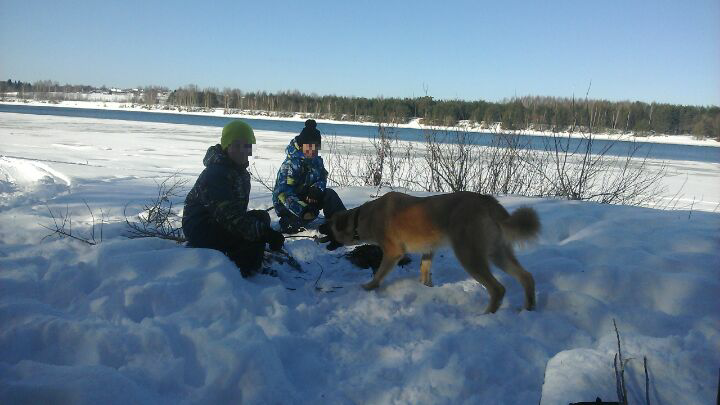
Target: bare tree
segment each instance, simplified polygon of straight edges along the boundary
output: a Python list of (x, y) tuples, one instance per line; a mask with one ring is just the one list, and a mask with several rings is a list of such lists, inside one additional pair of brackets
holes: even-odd
[(158, 92), (159, 94), (158, 88), (152, 86), (148, 86), (143, 89), (143, 101), (148, 107), (156, 105), (158, 102)]
[(611, 204), (645, 204), (664, 192), (659, 182), (665, 175), (667, 170), (664, 164), (655, 169), (651, 167), (648, 155), (639, 155), (641, 145), (633, 140), (623, 141), (607, 141), (600, 145), (596, 143), (596, 138), (590, 131), (577, 138), (556, 134), (544, 139), (544, 161), (549, 164), (544, 168), (535, 168), (544, 178), (549, 187), (542, 195), (549, 195), (563, 197), (574, 200), (594, 201)]
[(173, 200), (186, 194), (184, 188), (187, 182), (187, 179), (181, 179), (176, 173), (157, 184), (157, 193), (154, 199), (144, 205), (141, 213), (137, 215), (137, 221), (130, 221), (127, 215), (127, 204), (125, 207), (124, 214), (128, 229), (126, 236), (130, 238), (159, 237), (157, 238), (172, 240), (178, 243), (182, 243), (186, 241), (180, 223), (181, 218), (175, 210)]
[(327, 150), (325, 157), (326, 166), (329, 172), (327, 180), (336, 186), (345, 187), (360, 185), (363, 183), (358, 180), (357, 170), (362, 160), (361, 156), (366, 154), (364, 146), (358, 152), (352, 142), (350, 142), (336, 136), (325, 136), (323, 139), (324, 150)]
[(416, 155), (411, 142), (402, 142), (398, 139), (396, 125), (389, 125), (379, 124), (378, 129), (378, 135), (372, 138), (369, 146), (365, 143), (358, 145), (337, 137), (327, 137), (325, 144), (328, 151), (327, 158), (329, 173), (329, 180), (339, 186), (364, 186), (398, 188), (411, 188), (412, 180), (411, 172), (415, 166)]
[(547, 160), (531, 148), (529, 139), (511, 134), (495, 133), (489, 147), (480, 148), (480, 155), (476, 164), (479, 166), (477, 181), (474, 191), (485, 193), (494, 194), (545, 195), (547, 187), (542, 183), (542, 177), (535, 168), (542, 171), (547, 165)]
[[(339, 186), (372, 186), (436, 192), (446, 192), (467, 190), (491, 194), (512, 194), (532, 196), (553, 196), (576, 200), (596, 201), (601, 203), (647, 205), (653, 204), (664, 191), (659, 181), (666, 175), (666, 164), (652, 162), (640, 153), (641, 145), (635, 142), (611, 141), (598, 144), (593, 133), (585, 133), (579, 138), (556, 133), (543, 139), (539, 149), (531, 144), (531, 138), (508, 134), (493, 134), (489, 146), (480, 145), (475, 137), (488, 136), (464, 131), (449, 131), (433, 130), (427, 132), (423, 149), (414, 149), (411, 142), (400, 143), (392, 132), (380, 127), (378, 136), (373, 139), (370, 147), (350, 147), (330, 142), (329, 164), (332, 180)], [(596, 115), (590, 110), (590, 117)]]
[(477, 149), (469, 141), (469, 135), (467, 131), (457, 130), (459, 131), (430, 131), (425, 134), (425, 141), (426, 153), (424, 157), (426, 166), (430, 174), (427, 191), (437, 191), (441, 192), (471, 190), (471, 184), (476, 182), (478, 166), (473, 164), (478, 158)]

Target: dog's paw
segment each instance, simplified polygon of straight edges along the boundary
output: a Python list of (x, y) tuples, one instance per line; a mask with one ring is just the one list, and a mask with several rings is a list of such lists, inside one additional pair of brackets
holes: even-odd
[(422, 277), (419, 278), (420, 283), (428, 287), (433, 287), (433, 284), (431, 278), (430, 280), (426, 280)]
[(377, 284), (371, 281), (371, 282), (363, 284), (362, 283), (362, 288), (366, 290), (366, 291), (370, 291), (375, 289), (379, 286)]

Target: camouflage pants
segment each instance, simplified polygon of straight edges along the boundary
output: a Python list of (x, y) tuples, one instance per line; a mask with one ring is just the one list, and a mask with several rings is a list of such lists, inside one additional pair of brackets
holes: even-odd
[(244, 278), (261, 269), (265, 246), (265, 242), (251, 242), (238, 237), (228, 232), (212, 220), (209, 220), (200, 226), (194, 226), (192, 232), (184, 234), (188, 241), (187, 247), (200, 248), (206, 248), (218, 250), (227, 255), (236, 265), (240, 270)]
[[(325, 190), (323, 200), (319, 202), (316, 206), (312, 207), (318, 211), (322, 210), (325, 217), (327, 219), (338, 212), (345, 211), (346, 209), (338, 194), (332, 189), (329, 188)], [(289, 210), (282, 204), (280, 202), (274, 206), (279, 219), (281, 230), (284, 232), (290, 229), (295, 228), (303, 227), (312, 221), (305, 220), (297, 216)]]

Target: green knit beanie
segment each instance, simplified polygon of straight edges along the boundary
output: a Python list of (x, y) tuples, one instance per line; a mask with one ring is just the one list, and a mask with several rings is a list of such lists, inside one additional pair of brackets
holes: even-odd
[(248, 144), (255, 144), (256, 141), (253, 130), (250, 125), (240, 120), (236, 120), (225, 125), (222, 131), (221, 141), (220, 143), (223, 150), (227, 150), (230, 144), (236, 140), (241, 140)]

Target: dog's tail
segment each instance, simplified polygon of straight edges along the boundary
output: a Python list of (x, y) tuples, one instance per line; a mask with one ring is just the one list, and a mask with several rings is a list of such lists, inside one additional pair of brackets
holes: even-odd
[(538, 215), (534, 209), (529, 207), (521, 207), (513, 212), (511, 215), (501, 222), (505, 237), (506, 240), (511, 243), (524, 242), (528, 242), (536, 238), (540, 232), (541, 226)]

